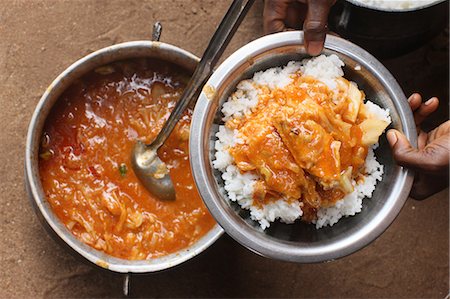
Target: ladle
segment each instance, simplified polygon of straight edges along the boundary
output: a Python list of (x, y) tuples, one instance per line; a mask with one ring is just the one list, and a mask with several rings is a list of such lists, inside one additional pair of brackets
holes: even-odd
[(131, 162), (135, 173), (146, 189), (153, 195), (162, 200), (175, 200), (175, 190), (166, 165), (158, 156), (157, 151), (164, 143), (176, 125), (185, 110), (192, 101), (199, 95), (202, 88), (211, 75), (214, 67), (246, 14), (255, 0), (234, 0), (210, 41), (208, 46), (204, 53), (187, 86), (163, 127), (151, 144), (145, 144), (139, 140), (132, 153)]

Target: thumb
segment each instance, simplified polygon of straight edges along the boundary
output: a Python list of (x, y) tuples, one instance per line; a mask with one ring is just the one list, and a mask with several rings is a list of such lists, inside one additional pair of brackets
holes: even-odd
[(323, 49), (326, 35), (327, 31), (327, 21), (329, 13), (331, 6), (334, 1), (330, 2), (329, 0), (309, 0), (308, 3), (308, 8), (306, 17), (303, 28), (304, 32), (305, 42), (306, 49), (309, 54), (313, 56), (319, 55)]
[(427, 162), (426, 153), (417, 149), (412, 146), (406, 136), (396, 130), (392, 129), (387, 132), (387, 139), (393, 151), (394, 158), (399, 165), (404, 166), (410, 168), (422, 168)]

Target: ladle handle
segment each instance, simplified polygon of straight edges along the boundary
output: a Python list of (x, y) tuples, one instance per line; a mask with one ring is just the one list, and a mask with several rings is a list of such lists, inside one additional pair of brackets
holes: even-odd
[(158, 148), (163, 144), (174, 128), (186, 108), (199, 92), (211, 75), (214, 67), (243, 19), (254, 2), (254, 0), (234, 0), (226, 14), (219, 25), (201, 59), (194, 73), (187, 86), (162, 129), (154, 141), (148, 146), (152, 148)]

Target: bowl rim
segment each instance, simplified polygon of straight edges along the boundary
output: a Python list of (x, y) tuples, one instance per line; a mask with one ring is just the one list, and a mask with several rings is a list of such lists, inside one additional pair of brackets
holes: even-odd
[[(122, 273), (146, 273), (160, 271), (173, 267), (186, 261), (201, 253), (216, 241), (223, 233), (222, 228), (216, 223), (212, 229), (192, 245), (169, 255), (149, 260), (128, 260), (114, 257), (88, 246), (78, 239), (64, 226), (53, 212), (42, 192), (38, 174), (33, 170), (33, 165), (37, 155), (34, 151), (36, 135), (42, 133), (37, 131), (37, 123), (43, 119), (41, 115), (47, 102), (55, 98), (52, 93), (61, 82), (81, 68), (97, 60), (101, 61), (102, 57), (116, 53), (118, 57), (108, 62), (124, 60), (127, 53), (138, 49), (145, 51), (171, 52), (175, 57), (177, 55), (191, 61), (197, 62), (201, 59), (191, 53), (173, 45), (157, 41), (140, 40), (117, 44), (100, 49), (77, 60), (56, 77), (47, 88), (37, 104), (30, 121), (26, 137), (25, 160), (25, 182), (31, 204), (43, 226), (51, 230), (51, 236), (61, 240), (80, 256), (94, 265), (112, 271)], [(95, 66), (89, 66), (89, 70), (95, 69)], [(144, 55), (138, 57), (153, 57)]]
[(357, 0), (344, 0), (358, 7), (375, 11), (389, 13), (403, 13), (414, 12), (425, 9), (430, 8), (439, 4), (445, 1), (446, 0), (434, 0), (434, 2), (423, 4), (419, 6), (405, 9), (397, 8), (389, 8), (377, 7), (376, 5), (372, 5), (361, 2)]
[[(384, 232), (397, 216), (407, 199), (413, 180), (412, 172), (406, 169), (401, 168), (397, 179), (398, 183), (392, 194), (376, 217), (348, 237), (333, 244), (318, 246), (308, 245), (301, 248), (281, 242), (276, 242), (270, 238), (263, 238), (261, 234), (255, 233), (255, 229), (246, 224), (238, 223), (234, 219), (236, 213), (226, 208), (220, 196), (216, 196), (214, 179), (208, 180), (208, 174), (212, 168), (209, 154), (206, 150), (210, 132), (205, 132), (208, 127), (206, 114), (208, 115), (214, 100), (208, 92), (202, 92), (196, 105), (191, 126), (190, 153), (190, 159), (196, 184), (208, 208), (216, 220), (231, 237), (249, 249), (263, 256), (281, 260), (304, 263), (328, 261), (348, 255), (366, 246)], [(325, 48), (350, 57), (377, 77), (393, 99), (394, 104), (399, 114), (400, 121), (407, 137), (413, 145), (417, 144), (417, 135), (412, 115), (403, 92), (397, 82), (385, 67), (366, 51), (352, 43), (336, 36), (326, 35)], [(244, 46), (235, 52), (220, 65), (207, 82), (208, 90), (220, 90), (221, 86), (234, 71), (244, 64), (248, 64), (256, 56), (268, 51), (285, 46), (300, 46), (303, 42), (303, 31), (290, 31), (264, 36)]]

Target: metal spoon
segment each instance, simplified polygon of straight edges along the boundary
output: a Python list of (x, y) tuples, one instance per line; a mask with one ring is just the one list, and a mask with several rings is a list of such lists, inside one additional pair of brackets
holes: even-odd
[(161, 130), (158, 135), (152, 143), (147, 145), (139, 141), (133, 150), (131, 159), (133, 168), (136, 175), (148, 191), (153, 195), (162, 200), (175, 200), (175, 190), (166, 165), (157, 155), (157, 151), (164, 143), (172, 131), (187, 107), (199, 94), (203, 86), (212, 74), (213, 69), (247, 12), (255, 0), (234, 0), (210, 41), (192, 77), (168, 119)]

